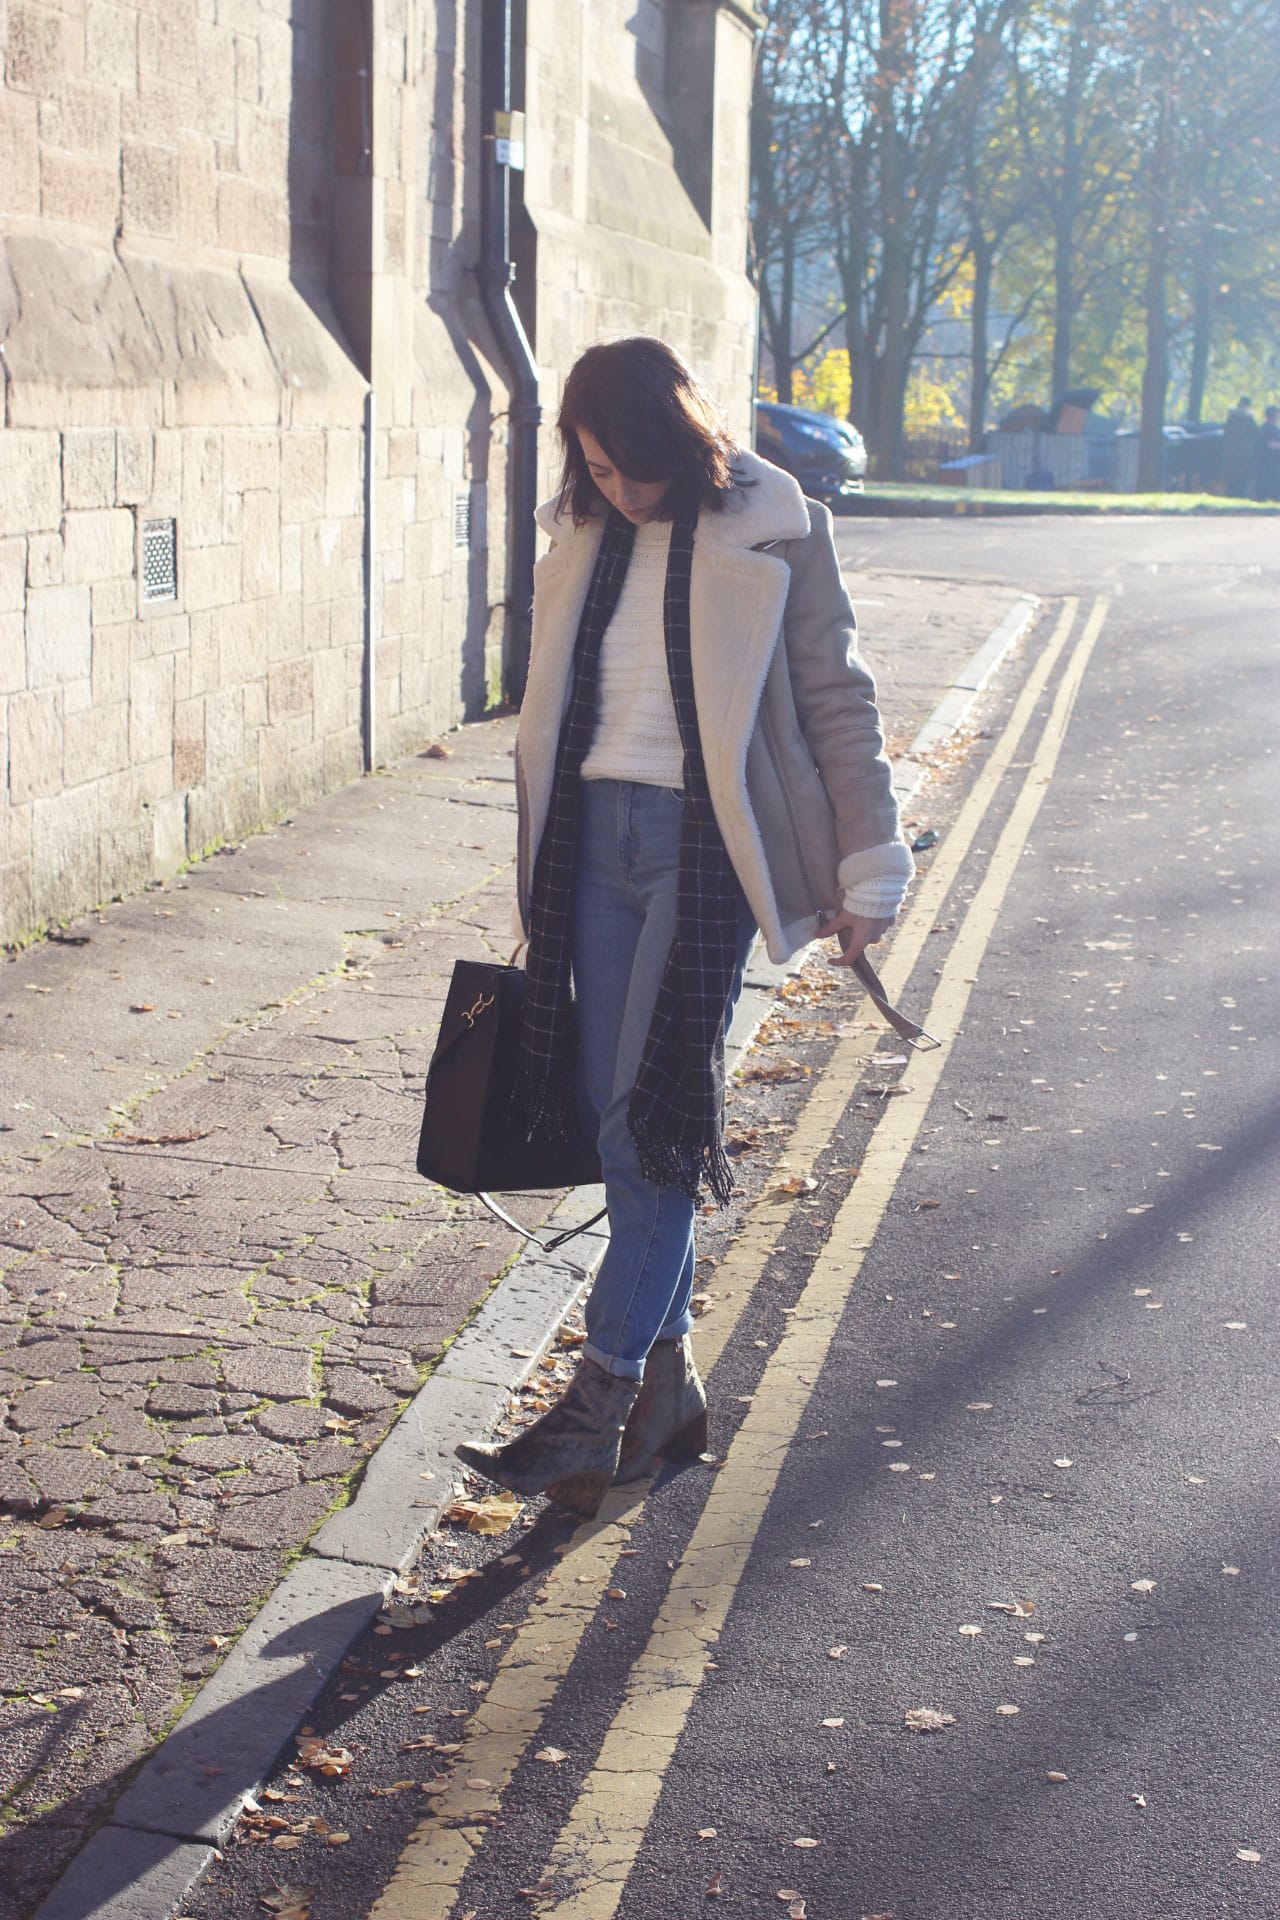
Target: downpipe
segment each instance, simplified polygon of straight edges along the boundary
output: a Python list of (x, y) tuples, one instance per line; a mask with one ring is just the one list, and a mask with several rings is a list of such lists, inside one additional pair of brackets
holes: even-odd
[(523, 146), (511, 129), (513, 0), (486, 0), (482, 21), (482, 148), (481, 251), (477, 270), (483, 307), (509, 375), (509, 396), (506, 632), (504, 636), (504, 695), (509, 705), (518, 706), (523, 696), (529, 666), (538, 481), (538, 434), (541, 418), (537, 365), (510, 290), (516, 275), (510, 244), (511, 171), (523, 167)]

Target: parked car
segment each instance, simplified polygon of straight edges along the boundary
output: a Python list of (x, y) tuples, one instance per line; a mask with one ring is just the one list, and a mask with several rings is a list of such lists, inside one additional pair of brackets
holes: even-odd
[(832, 507), (863, 492), (867, 458), (864, 441), (854, 426), (827, 415), (786, 404), (762, 401), (756, 403), (756, 449), (763, 457), (794, 476), (806, 494)]

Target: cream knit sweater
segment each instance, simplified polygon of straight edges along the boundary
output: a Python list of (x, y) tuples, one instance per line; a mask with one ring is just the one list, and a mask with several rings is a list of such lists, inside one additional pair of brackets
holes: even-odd
[(601, 644), (596, 731), (581, 771), (583, 779), (611, 779), (680, 789), (683, 784), (683, 757), (666, 666), (663, 624), (663, 600), (672, 522), (657, 520), (636, 527), (632, 556), (619, 600)]
[[(663, 599), (672, 523), (656, 520), (637, 527), (631, 560), (615, 612), (601, 643), (596, 731), (581, 770), (581, 778), (621, 780), (679, 789), (683, 786), (683, 757), (666, 666), (663, 621)], [(842, 904), (848, 911), (869, 917), (893, 918), (905, 887), (901, 867), (912, 868), (906, 848), (878, 848), (845, 864), (854, 866), (900, 852), (904, 858), (889, 872), (869, 877), (848, 876)]]

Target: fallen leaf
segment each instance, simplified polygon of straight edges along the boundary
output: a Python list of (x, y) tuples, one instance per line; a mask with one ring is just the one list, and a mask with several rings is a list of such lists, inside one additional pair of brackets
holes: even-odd
[(960, 1635), (966, 1637), (975, 1637), (981, 1635), (983, 1631), (982, 1626), (975, 1624), (961, 1624), (957, 1630)]
[(817, 1180), (810, 1176), (796, 1175), (778, 1182), (775, 1190), (780, 1193), (791, 1195), (796, 1195), (815, 1191), (818, 1186)]
[(1223, 1564), (1221, 1569), (1222, 1575), (1234, 1577), (1239, 1575), (1241, 1570), (1238, 1566)]
[(995, 1712), (1001, 1716), (1010, 1717), (1018, 1714), (1021, 1710), (1016, 1704), (1004, 1703), (996, 1707)]
[(837, 1716), (835, 1717), (825, 1718), (821, 1723), (824, 1728), (834, 1729), (841, 1728), (845, 1725), (845, 1716)]
[(795, 1848), (803, 1850), (811, 1850), (817, 1848), (820, 1844), (818, 1839), (806, 1836), (802, 1836), (793, 1840), (792, 1844)]
[(1053, 1770), (1048, 1770), (1045, 1776), (1046, 1780), (1052, 1783), (1059, 1784), (1067, 1782), (1069, 1776), (1064, 1772)]
[(1248, 1863), (1260, 1863), (1263, 1857), (1260, 1851), (1250, 1848), (1237, 1849), (1236, 1858), (1241, 1861)]
[(514, 1493), (500, 1493), (481, 1498), (456, 1500), (446, 1511), (443, 1517), (448, 1520), (464, 1522), (469, 1530), (481, 1535), (496, 1536), (507, 1532), (524, 1510), (522, 1501)]
[(1072, 1458), (1062, 1457), (1054, 1460), (1054, 1466), (1059, 1469), (1068, 1469), (1074, 1466)]
[(939, 1732), (952, 1725), (956, 1724), (954, 1716), (929, 1708), (918, 1708), (905, 1711), (904, 1723), (910, 1730), (923, 1733)]
[(270, 1845), (280, 1850), (295, 1850), (303, 1844), (301, 1838), (293, 1835), (277, 1833), (272, 1840)]
[(828, 1657), (833, 1660), (841, 1661), (845, 1659), (848, 1651), (848, 1645), (841, 1644), (830, 1648), (828, 1652)]
[(305, 1907), (314, 1899), (317, 1889), (310, 1885), (288, 1883), (276, 1885), (271, 1891), (259, 1895), (259, 1904), (269, 1912), (282, 1913), (287, 1909)]
[(558, 1765), (569, 1757), (566, 1751), (553, 1746), (548, 1746), (537, 1751), (534, 1756), (535, 1760), (550, 1764)]
[(1131, 1582), (1131, 1590), (1141, 1593), (1150, 1593), (1155, 1589), (1157, 1582), (1153, 1579), (1145, 1578)]
[(1139, 1793), (1134, 1793), (1129, 1796), (1132, 1803), (1142, 1808), (1147, 1807), (1147, 1802), (1145, 1796)]
[(788, 1907), (788, 1920), (806, 1920), (807, 1907), (804, 1898), (799, 1898), (792, 1901)]
[(705, 1892), (708, 1897), (719, 1897), (722, 1890), (722, 1875), (718, 1870), (707, 1882)]
[(788, 1564), (793, 1568), (809, 1568), (812, 1564), (812, 1559), (802, 1557), (793, 1559)]
[(331, 1831), (326, 1835), (326, 1844), (333, 1847), (348, 1843), (351, 1837), (348, 1831), (339, 1829)]
[(701, 1839), (712, 1839), (717, 1837), (717, 1830), (713, 1827), (708, 1827), (698, 1831), (698, 1837)]

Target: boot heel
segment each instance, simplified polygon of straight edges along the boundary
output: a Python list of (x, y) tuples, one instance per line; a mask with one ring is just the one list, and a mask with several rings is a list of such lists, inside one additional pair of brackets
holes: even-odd
[(548, 1485), (545, 1489), (547, 1496), (558, 1505), (584, 1519), (594, 1518), (613, 1482), (612, 1472), (586, 1471), (566, 1476)]
[(705, 1408), (691, 1420), (677, 1433), (669, 1438), (658, 1451), (662, 1458), (671, 1461), (685, 1461), (694, 1459), (708, 1450), (708, 1416)]

